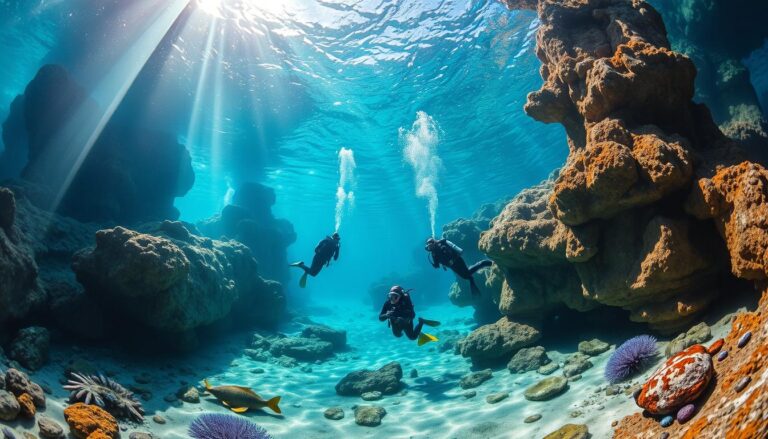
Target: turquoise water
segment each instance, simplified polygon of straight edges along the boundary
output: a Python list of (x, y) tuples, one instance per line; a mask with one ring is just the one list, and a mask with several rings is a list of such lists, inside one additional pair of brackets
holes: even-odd
[[(470, 370), (469, 360), (394, 338), (375, 315), (386, 297), (386, 288), (371, 302), (370, 287), (394, 279), (419, 279), (425, 303), (416, 303), (416, 313), (445, 322), (441, 330), (465, 334), (476, 327), (471, 308), (454, 307), (447, 298), (454, 276), (429, 267), (423, 248), (424, 240), (458, 218), (471, 216), (481, 205), (509, 198), (547, 178), (564, 163), (569, 151), (563, 127), (536, 122), (522, 111), (528, 93), (541, 87), (540, 63), (534, 52), (538, 22), (533, 11), (511, 11), (495, 0), (348, 1), (344, 0), (107, 0), (0, 0), (0, 121), (12, 114), (11, 105), (45, 64), (60, 64), (100, 107), (82, 126), (81, 137), (98, 136), (109, 121), (164, 132), (188, 149), (195, 178), (191, 188), (173, 201), (181, 220), (195, 225), (222, 212), (243, 182), (258, 182), (275, 190), (273, 214), (292, 223), (297, 239), (287, 247), (287, 262), (310, 261), (317, 241), (337, 230), (341, 236), (341, 257), (300, 289), (298, 269), (290, 269), (284, 288), (292, 318), (278, 329), (295, 336), (304, 318), (347, 331), (350, 350), (302, 370), (257, 361), (241, 353), (251, 334), (241, 332), (181, 357), (126, 356), (107, 342), (75, 351), (127, 382), (140, 372), (155, 375), (154, 397), (145, 404), (148, 413), (166, 417), (167, 424), (130, 425), (130, 432), (150, 429), (163, 438), (186, 438), (186, 427), (199, 413), (227, 411), (211, 397), (197, 405), (169, 404), (161, 398), (178, 390), (178, 381), (195, 382), (209, 376), (216, 382), (249, 386), (266, 395), (283, 395), (285, 416), (248, 415), (278, 437), (417, 437), (421, 438), (542, 437), (576, 409), (597, 438), (608, 437), (611, 421), (633, 412), (627, 399), (583, 398), (605, 383), (600, 372), (610, 353), (594, 358), (595, 367), (552, 406), (561, 416), (545, 416), (541, 423), (522, 425), (519, 420), (543, 411), (524, 400), (522, 391), (541, 377), (533, 373), (515, 375), (497, 370), (492, 387), (479, 388), (477, 398), (467, 400), (457, 381)], [(333, 387), (348, 371), (380, 367), (392, 360), (400, 361), (406, 373), (416, 368), (420, 377), (407, 377), (408, 392), (386, 400), (389, 414), (380, 429), (360, 430), (350, 409), (359, 399), (339, 399)], [(52, 360), (35, 378), (54, 388), (48, 415), (62, 422), (66, 396), (58, 382), (71, 353), (67, 338), (53, 349)], [(763, 107), (768, 99), (768, 45), (743, 59)], [(575, 349), (576, 338), (599, 336), (586, 329), (580, 334), (549, 334), (550, 357), (557, 364)], [(345, 420), (331, 424), (321, 412), (336, 404), (348, 411)], [(484, 397), (502, 389), (512, 392), (506, 405), (487, 405)], [(623, 340), (618, 334), (601, 334), (613, 346)], [(176, 373), (180, 363), (194, 371)], [(727, 328), (713, 328), (721, 336)], [(264, 367), (263, 376), (252, 371)]]

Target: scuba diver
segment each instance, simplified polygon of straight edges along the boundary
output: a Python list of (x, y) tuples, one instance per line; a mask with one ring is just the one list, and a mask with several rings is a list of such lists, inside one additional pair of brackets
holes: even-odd
[(394, 286), (389, 290), (387, 302), (385, 302), (379, 315), (379, 320), (382, 321), (388, 320), (388, 325), (390, 326), (395, 337), (401, 337), (404, 333), (410, 340), (414, 340), (418, 339), (418, 345), (421, 346), (429, 342), (438, 341), (438, 338), (430, 334), (420, 332), (424, 324), (432, 327), (439, 326), (441, 322), (418, 318), (418, 323), (414, 328), (413, 323), (415, 316), (414, 307), (408, 292), (412, 290), (405, 290), (400, 286)]
[(473, 276), (479, 269), (492, 266), (492, 261), (487, 259), (478, 262), (469, 268), (461, 256), (463, 250), (452, 242), (444, 238), (439, 240), (429, 237), (426, 242), (425, 249), (431, 257), (430, 262), (434, 268), (438, 268), (442, 265), (444, 270), (449, 268), (458, 276), (469, 281), (471, 291), (473, 295), (479, 295), (480, 291), (475, 283)]
[(340, 246), (340, 238), (338, 233), (333, 233), (330, 237), (327, 236), (317, 244), (311, 266), (307, 267), (303, 260), (289, 265), (305, 270), (299, 282), (300, 287), (305, 288), (307, 280), (307, 275), (316, 276), (322, 270), (323, 266), (329, 266), (332, 259), (338, 261)]

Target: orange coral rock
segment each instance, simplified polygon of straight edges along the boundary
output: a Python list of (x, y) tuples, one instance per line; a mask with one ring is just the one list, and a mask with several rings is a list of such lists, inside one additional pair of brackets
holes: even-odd
[(712, 343), (707, 349), (707, 351), (710, 355), (714, 356), (715, 355), (721, 350), (723, 346), (725, 341), (721, 338)]
[(34, 418), (36, 413), (36, 409), (32, 397), (27, 393), (22, 393), (17, 399), (19, 404), (21, 408), (20, 414), (25, 417), (30, 418)]
[(68, 407), (64, 411), (65, 420), (70, 427), (72, 434), (79, 439), (113, 439), (119, 437), (119, 427), (117, 422), (114, 417), (104, 410), (94, 405), (88, 405), (81, 403), (77, 403)]
[(650, 377), (644, 385), (637, 399), (637, 404), (653, 414), (667, 414), (699, 397), (706, 388), (712, 378), (714, 371), (711, 357), (703, 345), (694, 345), (668, 359), (664, 365)]

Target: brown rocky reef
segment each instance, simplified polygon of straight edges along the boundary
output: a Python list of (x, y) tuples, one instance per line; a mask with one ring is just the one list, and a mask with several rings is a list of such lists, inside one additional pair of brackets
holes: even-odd
[[(698, 180), (722, 166), (739, 162), (738, 146), (719, 131), (705, 106), (693, 103), (695, 67), (689, 58), (671, 50), (662, 18), (647, 2), (624, 0), (540, 0), (536, 5), (541, 24), (538, 32), (536, 53), (542, 64), (543, 88), (528, 95), (525, 112), (544, 123), (562, 123), (568, 135), (569, 157), (555, 180), (522, 194), (497, 218), (480, 240), (480, 248), (504, 270), (505, 280), (501, 298), (502, 311), (507, 315), (540, 313), (556, 303), (583, 310), (600, 304), (628, 309), (632, 320), (647, 323), (660, 332), (673, 332), (685, 327), (716, 297), (718, 280), (728, 273), (727, 253), (707, 212), (693, 212), (685, 202)], [(504, 2), (512, 8), (532, 8), (532, 2), (509, 1)], [(540, 280), (521, 280), (520, 269)]]
[[(106, 124), (90, 150), (80, 164), (80, 155), (87, 147), (72, 139), (87, 139), (75, 131), (87, 126), (83, 121), (101, 117), (104, 111), (75, 80), (64, 67), (57, 65), (44, 65), (30, 82), (23, 93), (13, 101), (8, 117), (3, 124), (3, 141), (5, 149), (0, 160), (0, 177), (7, 178), (21, 177), (49, 189), (35, 193), (32, 198), (35, 203), (47, 209), (55, 208), (59, 212), (82, 221), (102, 221), (130, 224), (146, 221), (178, 218), (179, 213), (173, 205), (175, 197), (183, 196), (193, 186), (194, 178), (190, 156), (185, 146), (177, 143), (175, 135), (138, 126), (134, 120), (120, 120), (113, 118)], [(58, 194), (61, 187), (66, 187), (66, 192)], [(69, 176), (73, 169), (78, 172)]]
[(287, 247), (296, 240), (296, 235), (292, 225), (288, 220), (275, 218), (271, 210), (276, 200), (274, 189), (258, 183), (247, 182), (242, 184), (234, 194), (231, 204), (226, 205), (221, 213), (198, 224), (200, 231), (205, 235), (215, 239), (226, 237), (234, 239), (248, 246), (259, 263), (260, 272), (266, 277), (283, 282), (287, 281), (289, 277), (287, 255)]
[[(739, 144), (722, 134), (705, 106), (692, 103), (695, 67), (689, 58), (670, 49), (661, 17), (648, 3), (638, 0), (540, 0), (535, 4), (541, 23), (537, 36), (537, 55), (543, 63), (541, 72), (545, 82), (541, 89), (530, 94), (524, 110), (535, 119), (548, 123), (561, 123), (567, 130), (570, 154), (546, 201), (556, 223), (546, 235), (536, 232), (525, 215), (501, 216), (481, 239), (481, 247), (503, 267), (513, 264), (531, 248), (542, 251), (552, 260), (563, 259), (575, 268), (585, 299), (631, 310), (631, 318), (663, 331), (685, 326), (718, 294), (716, 279), (727, 274), (753, 281), (762, 292), (768, 279), (766, 216), (768, 173), (762, 165), (744, 160)], [(766, 316), (767, 296), (764, 292), (757, 311), (737, 316), (723, 348), (730, 354), (716, 365), (717, 379), (697, 404), (693, 420), (664, 431), (672, 437), (762, 438), (766, 430)], [(662, 433), (657, 421), (637, 414), (622, 421), (615, 437), (656, 437)], [(530, 9), (534, 2), (505, 0), (509, 7)], [(752, 342), (741, 338), (751, 330)]]

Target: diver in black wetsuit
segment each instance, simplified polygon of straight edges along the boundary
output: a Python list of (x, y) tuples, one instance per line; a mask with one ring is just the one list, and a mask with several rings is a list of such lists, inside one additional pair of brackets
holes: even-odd
[(449, 268), (458, 276), (469, 281), (472, 294), (477, 296), (480, 292), (474, 280), (473, 275), (479, 270), (492, 265), (492, 260), (483, 260), (469, 267), (463, 259), (461, 255), (463, 250), (450, 241), (444, 238), (439, 240), (429, 237), (426, 243), (425, 250), (429, 252), (432, 266), (437, 269), (442, 265), (444, 269)]
[(334, 233), (330, 237), (328, 236), (321, 240), (315, 248), (315, 254), (310, 267), (306, 266), (303, 261), (297, 262), (289, 265), (303, 269), (304, 273), (301, 278), (299, 283), (301, 288), (306, 287), (307, 275), (316, 276), (322, 270), (323, 266), (329, 266), (332, 259), (338, 260), (340, 248), (340, 238), (338, 233)]
[(421, 346), (429, 342), (438, 341), (437, 337), (421, 332), (423, 325), (434, 326), (438, 326), (440, 322), (419, 318), (418, 323), (414, 328), (413, 323), (415, 316), (414, 307), (409, 294), (400, 286), (393, 286), (388, 294), (388, 299), (383, 306), (379, 316), (380, 321), (388, 320), (389, 325), (392, 329), (393, 334), (397, 337), (401, 337), (404, 333), (409, 339), (414, 340), (418, 339), (418, 345)]

